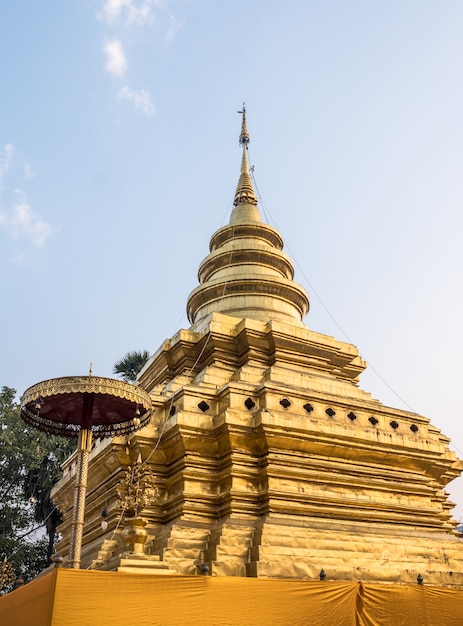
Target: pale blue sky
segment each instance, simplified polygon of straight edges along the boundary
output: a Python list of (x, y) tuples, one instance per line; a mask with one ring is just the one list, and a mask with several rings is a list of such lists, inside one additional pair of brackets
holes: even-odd
[[(21, 391), (42, 379), (87, 372), (91, 361), (95, 375), (111, 375), (113, 363), (130, 349), (155, 349), (179, 328), (189, 326), (184, 314), (187, 295), (197, 285), (196, 270), (207, 252), (210, 235), (228, 220), (240, 165), (238, 108), (246, 101), (251, 139), (249, 155), (269, 221), (281, 231), (297, 268), (296, 278), (307, 288), (312, 304), (305, 323), (314, 330), (352, 341), (405, 405), (371, 369), (361, 378), (361, 386), (388, 405), (414, 409), (450, 436), (463, 457), (463, 419), (460, 400), (462, 340), (463, 56), (463, 4), (460, 0), (418, 1), (208, 0), (33, 1), (3, 2), (0, 12), (0, 275), (2, 290), (0, 353), (0, 383)], [(458, 518), (463, 517), (462, 478), (450, 487)]]

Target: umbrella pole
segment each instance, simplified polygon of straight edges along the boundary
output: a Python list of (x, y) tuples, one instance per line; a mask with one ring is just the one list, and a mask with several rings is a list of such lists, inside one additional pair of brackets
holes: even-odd
[(83, 428), (79, 431), (77, 457), (77, 470), (74, 491), (74, 499), (71, 535), (69, 562), (69, 568), (80, 569), (82, 539), (83, 533), (85, 503), (87, 483), (89, 456), (92, 443), (92, 430)]

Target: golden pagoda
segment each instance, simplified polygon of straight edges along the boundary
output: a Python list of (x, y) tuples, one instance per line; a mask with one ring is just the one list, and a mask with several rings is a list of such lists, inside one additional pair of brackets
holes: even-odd
[[(187, 311), (191, 326), (165, 341), (139, 374), (138, 383), (151, 396), (154, 407), (150, 424), (133, 435), (99, 441), (91, 451), (81, 566), (100, 570), (222, 576), (413, 583), (420, 577), (430, 584), (444, 586), (463, 585), (463, 546), (444, 487), (462, 472), (463, 464), (449, 449), (449, 440), (423, 416), (385, 406), (359, 387), (359, 377), (366, 365), (353, 345), (310, 330), (302, 321), (310, 307), (305, 289), (294, 281), (294, 265), (284, 252), (281, 234), (262, 220), (248, 165), (246, 111), (243, 107), (240, 143), (242, 150), (241, 169), (229, 224), (213, 233), (209, 252), (198, 268), (199, 286), (188, 296)], [(68, 557), (76, 460), (71, 456), (52, 497), (63, 514), (62, 539), (58, 547), (65, 561)], [(139, 493), (149, 483), (152, 497), (141, 497), (131, 518), (127, 513), (127, 491), (136, 480)]]

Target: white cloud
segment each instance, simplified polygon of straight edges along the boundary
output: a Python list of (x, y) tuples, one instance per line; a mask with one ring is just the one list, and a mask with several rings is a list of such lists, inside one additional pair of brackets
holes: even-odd
[[(14, 146), (10, 144), (6, 144), (0, 154), (0, 228), (10, 233), (13, 237), (20, 238), (26, 237), (35, 247), (40, 248), (44, 246), (48, 237), (51, 233), (51, 226), (40, 217), (31, 207), (27, 194), (18, 189), (14, 189), (14, 201), (7, 203), (11, 206), (3, 206), (6, 193), (10, 190), (5, 189), (5, 178), (13, 163)], [(28, 163), (24, 163), (26, 179), (33, 174)]]
[(30, 163), (26, 161), (24, 164), (24, 177), (26, 181), (31, 179), (35, 177), (36, 175), (34, 171), (32, 169)]
[(14, 146), (10, 144), (6, 144), (3, 149), (3, 150), (0, 154), (0, 190), (3, 186), (3, 180), (5, 176), (10, 168), (13, 162)]
[(133, 90), (127, 86), (121, 88), (118, 94), (118, 100), (125, 100), (131, 103), (135, 109), (139, 110), (148, 117), (151, 117), (155, 112), (155, 108), (149, 91), (144, 89), (138, 90)]
[(10, 211), (0, 210), (0, 225), (17, 238), (25, 237), (30, 240), (35, 247), (40, 248), (44, 246), (48, 237), (51, 233), (51, 226), (40, 217), (31, 207), (27, 195), (20, 190), (16, 190), (17, 199), (14, 203)]
[(104, 5), (102, 12), (97, 14), (97, 18), (110, 24), (114, 24), (118, 19), (120, 15), (123, 6), (126, 0), (107, 0)]
[(109, 40), (104, 46), (103, 49), (106, 55), (106, 70), (110, 73), (117, 76), (123, 76), (127, 68), (127, 64), (123, 47), (121, 41), (117, 39)]
[(159, 0), (142, 0), (138, 3), (134, 0), (107, 0), (104, 4), (102, 12), (97, 15), (98, 19), (113, 25), (121, 19), (128, 25), (133, 24), (139, 26), (144, 26), (153, 22), (154, 18), (153, 8), (160, 4)]
[(134, 24), (140, 26), (152, 23), (154, 18), (153, 11), (153, 6), (157, 3), (152, 0), (144, 0), (139, 7), (135, 6), (133, 2), (130, 2), (129, 4), (127, 16), (127, 24)]
[[(120, 77), (125, 76), (128, 69), (123, 43), (126, 34), (127, 26), (143, 27), (152, 24), (155, 20), (162, 20), (162, 27), (166, 27), (165, 41), (170, 42), (178, 31), (183, 27), (184, 23), (178, 20), (169, 10), (169, 0), (101, 0), (101, 11), (96, 15), (97, 19), (109, 25), (109, 31), (113, 33), (113, 38), (108, 40), (103, 47), (106, 58), (105, 66), (108, 73)], [(149, 91), (145, 89), (135, 90), (125, 85), (118, 93), (116, 98), (120, 101), (126, 101), (147, 117), (152, 117), (156, 111)], [(132, 31), (131, 42), (136, 41)]]
[(182, 29), (184, 25), (184, 21), (178, 20), (173, 14), (169, 13), (170, 25), (166, 35), (166, 42), (170, 42), (178, 32)]

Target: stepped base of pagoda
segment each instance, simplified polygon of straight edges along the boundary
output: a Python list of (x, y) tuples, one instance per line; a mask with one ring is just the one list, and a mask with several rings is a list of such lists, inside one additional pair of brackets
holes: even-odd
[(267, 517), (252, 520), (244, 518), (229, 518), (225, 521), (212, 524), (209, 528), (203, 522), (196, 526), (192, 520), (178, 520), (165, 529), (162, 535), (152, 539), (148, 550), (157, 552), (165, 566), (179, 574), (196, 575), (202, 565), (207, 565), (209, 576), (243, 576), (263, 578), (285, 578), (318, 580), (322, 569), (329, 580), (382, 582), (415, 584), (419, 574), (429, 584), (443, 586), (463, 586), (463, 539), (453, 534), (400, 527), (392, 529), (386, 525), (354, 524), (350, 522), (331, 522), (327, 528), (327, 522), (319, 519), (297, 520)]

